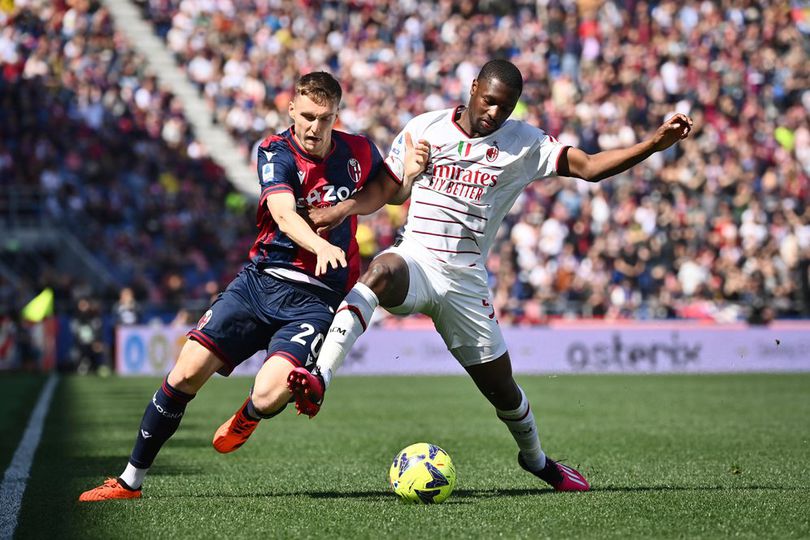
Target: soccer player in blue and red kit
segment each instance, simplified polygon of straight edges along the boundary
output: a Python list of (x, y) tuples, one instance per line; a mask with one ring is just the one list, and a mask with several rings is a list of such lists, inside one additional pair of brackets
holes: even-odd
[[(257, 216), (259, 233), (250, 254), (250, 261), (189, 333), (176, 364), (147, 405), (128, 464), (119, 477), (106, 480), (102, 485), (81, 494), (79, 501), (140, 498), (143, 480), (161, 447), (177, 429), (187, 405), (215, 371), (227, 376), (236, 366), (260, 350), (267, 350), (266, 360), (256, 376), (251, 392), (242, 407), (216, 431), (213, 443), (218, 452), (230, 452), (242, 446), (261, 420), (278, 415), (292, 399), (286, 380), (295, 367), (314, 368), (316, 355), (340, 302), (359, 278), (360, 262), (355, 236), (356, 220), (350, 220), (320, 237), (299, 213), (312, 206), (330, 206), (348, 198), (369, 180), (374, 184), (396, 180), (387, 173), (378, 150), (368, 138), (333, 130), (342, 94), (339, 83), (328, 73), (312, 72), (299, 78), (288, 110), (294, 124), (288, 131), (265, 139), (258, 149), (258, 172), (262, 189)], [(424, 168), (428, 154), (427, 144), (408, 145), (409, 170), (415, 177)]]

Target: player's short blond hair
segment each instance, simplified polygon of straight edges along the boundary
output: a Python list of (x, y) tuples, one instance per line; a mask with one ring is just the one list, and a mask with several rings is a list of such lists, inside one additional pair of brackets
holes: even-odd
[(331, 74), (321, 71), (306, 74), (299, 78), (295, 86), (295, 96), (299, 95), (307, 97), (317, 104), (322, 105), (327, 102), (338, 106), (342, 97), (342, 90), (340, 84)]

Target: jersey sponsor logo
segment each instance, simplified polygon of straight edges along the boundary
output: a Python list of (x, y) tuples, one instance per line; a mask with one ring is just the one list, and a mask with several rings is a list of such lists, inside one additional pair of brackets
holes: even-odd
[(274, 156), (274, 153), (266, 150), (262, 150), (264, 153), (266, 157), (267, 161), (271, 161), (273, 156)]
[(303, 171), (298, 170), (297, 173), (298, 178), (300, 183), (303, 184), (305, 180), (306, 176), (306, 173)]
[(212, 310), (210, 309), (205, 312), (205, 313), (199, 320), (197, 326), (197, 330), (202, 330), (205, 326), (210, 320), (212, 316)]
[(324, 203), (331, 204), (336, 204), (347, 199), (358, 190), (343, 186), (335, 186), (330, 184), (326, 184), (313, 189), (304, 197), (299, 198), (297, 202), (299, 207), (324, 205)]
[(497, 158), (499, 154), (499, 149), (497, 145), (497, 142), (493, 142), (493, 145), (487, 149), (485, 156), (488, 162), (494, 162)]
[(351, 158), (347, 164), (347, 170), (350, 177), (356, 185), (359, 182), (362, 176), (362, 170), (359, 162), (356, 158)]
[(478, 168), (463, 168), (453, 164), (435, 164), (433, 167), (433, 177), (437, 180), (441, 179), (455, 181), (487, 187), (496, 185), (498, 180), (499, 174), (484, 171)]

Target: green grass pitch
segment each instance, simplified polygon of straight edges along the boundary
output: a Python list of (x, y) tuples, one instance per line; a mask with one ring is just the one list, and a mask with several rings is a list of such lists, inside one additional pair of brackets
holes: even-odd
[[(191, 403), (180, 429), (160, 454), (148, 478), (142, 500), (78, 504), (79, 493), (122, 471), (133, 442), (140, 417), (159, 379), (63, 377), (55, 393), (20, 512), (16, 538), (496, 538), (626, 538), (809, 537), (810, 528), (810, 374), (796, 375), (613, 376), (517, 377), (533, 403), (546, 452), (581, 469), (594, 487), (585, 494), (558, 494), (516, 466), (516, 445), (469, 380), (462, 377), (338, 377), (319, 416), (312, 420), (295, 416), (293, 408), (262, 425), (246, 445), (231, 455), (217, 455), (210, 443), (214, 430), (244, 401), (250, 379), (212, 380)], [(432, 506), (407, 506), (389, 491), (386, 475), (392, 456), (405, 445), (420, 441), (436, 442), (452, 455), (458, 471), (456, 491), (444, 504)], [(1, 430), (0, 463), (5, 471), (27, 421), (28, 408), (36, 401), (42, 377), (0, 376)]]

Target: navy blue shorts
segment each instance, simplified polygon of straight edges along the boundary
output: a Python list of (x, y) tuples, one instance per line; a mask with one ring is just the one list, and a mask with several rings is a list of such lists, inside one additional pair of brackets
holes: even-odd
[(342, 295), (317, 286), (281, 280), (249, 266), (242, 270), (214, 302), (195, 328), (188, 333), (188, 337), (197, 341), (217, 356), (226, 365), (217, 372), (226, 376), (238, 365), (260, 350), (265, 350), (268, 357), (275, 355), (281, 356), (297, 366), (314, 368), (317, 355), (330, 326), (336, 309), (342, 300)]

